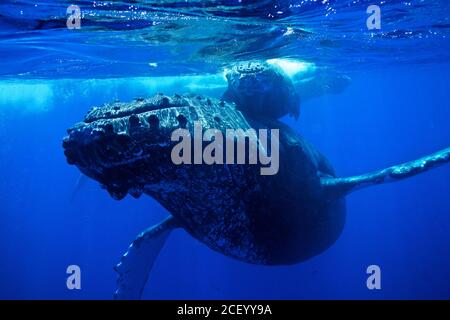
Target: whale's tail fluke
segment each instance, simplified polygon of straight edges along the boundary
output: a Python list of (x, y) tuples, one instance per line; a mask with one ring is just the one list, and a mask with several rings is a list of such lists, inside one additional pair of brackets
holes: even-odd
[(114, 299), (126, 299), (124, 300), (140, 299), (149, 274), (160, 251), (170, 233), (177, 225), (173, 217), (169, 217), (160, 223), (144, 231), (132, 242), (127, 251), (122, 257), (120, 262), (115, 266), (115, 270), (118, 274), (117, 289), (114, 295)]
[(348, 177), (336, 178), (322, 178), (321, 183), (325, 191), (330, 193), (330, 197), (334, 195), (339, 197), (368, 186), (398, 181), (424, 172), (441, 165), (450, 162), (450, 148), (447, 148), (422, 158), (380, 170), (361, 175)]

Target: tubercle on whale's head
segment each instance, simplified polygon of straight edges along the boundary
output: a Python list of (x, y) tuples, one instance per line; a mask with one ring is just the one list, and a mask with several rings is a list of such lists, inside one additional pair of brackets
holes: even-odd
[(226, 102), (197, 95), (182, 95), (167, 96), (160, 94), (148, 99), (139, 98), (129, 103), (116, 102), (93, 108), (86, 114), (84, 121), (79, 123), (67, 130), (68, 134), (63, 140), (64, 153), (69, 164), (76, 165), (81, 172), (99, 182), (106, 188), (113, 198), (120, 200), (128, 194), (138, 198), (142, 193), (145, 186), (159, 183), (164, 179), (174, 174), (174, 165), (171, 159), (171, 151), (176, 142), (171, 141), (172, 134), (176, 129), (187, 128), (193, 136), (194, 122), (199, 121), (205, 128), (217, 125), (225, 125), (232, 126), (231, 121), (218, 123), (218, 119), (226, 117), (228, 111), (230, 118), (237, 114), (234, 105)]

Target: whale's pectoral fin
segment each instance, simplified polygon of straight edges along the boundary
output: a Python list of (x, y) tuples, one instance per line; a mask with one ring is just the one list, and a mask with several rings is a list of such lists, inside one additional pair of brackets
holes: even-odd
[(377, 171), (357, 176), (338, 178), (329, 178), (325, 177), (320, 180), (325, 192), (328, 192), (332, 196), (334, 195), (339, 197), (365, 187), (378, 184), (398, 181), (421, 173), (429, 170), (443, 164), (450, 162), (450, 148), (448, 148), (416, 160)]
[(173, 229), (177, 227), (177, 223), (172, 216), (162, 222), (144, 231), (132, 242), (127, 251), (122, 257), (120, 262), (114, 267), (118, 274), (117, 289), (114, 295), (115, 299), (140, 299), (149, 274), (160, 251), (168, 236)]
[(87, 182), (88, 178), (86, 175), (82, 174), (80, 174), (80, 175), (73, 190), (71, 196), (70, 201), (72, 204), (76, 197), (79, 192)]
[(332, 73), (324, 73), (322, 74), (318, 74), (308, 78), (302, 78), (298, 80), (293, 80), (297, 92), (300, 96), (303, 102), (308, 100), (312, 98), (316, 98), (324, 95), (331, 94), (340, 94), (349, 86), (351, 82), (351, 78), (345, 75), (338, 74)]

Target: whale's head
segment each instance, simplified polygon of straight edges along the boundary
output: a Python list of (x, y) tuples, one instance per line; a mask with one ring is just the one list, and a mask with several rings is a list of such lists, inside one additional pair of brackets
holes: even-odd
[(69, 164), (76, 165), (82, 173), (100, 182), (115, 199), (121, 199), (129, 193), (136, 198), (142, 194), (144, 186), (158, 183), (169, 178), (177, 172), (175, 165), (171, 159), (171, 152), (175, 143), (171, 138), (173, 132), (178, 129), (185, 128), (193, 135), (193, 122), (200, 123), (203, 128), (239, 127), (242, 123), (246, 123), (240, 112), (236, 110), (233, 104), (214, 99), (201, 96), (165, 96), (160, 94), (148, 99), (137, 99), (133, 102), (125, 103), (117, 102), (99, 107), (92, 108), (87, 114), (83, 122), (78, 123), (68, 130), (68, 134), (63, 141), (64, 152)]
[(225, 100), (235, 102), (238, 108), (253, 117), (265, 117), (271, 119), (276, 119), (288, 114), (298, 118), (300, 110), (300, 99), (291, 79), (282, 68), (274, 64), (270, 64), (266, 61), (254, 60), (249, 61), (241, 61), (225, 69), (225, 77), (228, 83), (228, 88), (223, 97)]

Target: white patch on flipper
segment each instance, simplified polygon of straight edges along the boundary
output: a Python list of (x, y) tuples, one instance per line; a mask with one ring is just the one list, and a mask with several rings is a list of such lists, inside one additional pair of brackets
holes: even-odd
[(177, 226), (173, 217), (169, 217), (161, 223), (150, 228), (139, 234), (122, 257), (120, 262), (115, 266), (115, 270), (118, 274), (117, 289), (114, 295), (114, 299), (124, 299), (128, 300), (135, 299), (140, 299), (142, 293), (150, 272), (159, 253), (169, 234)]

